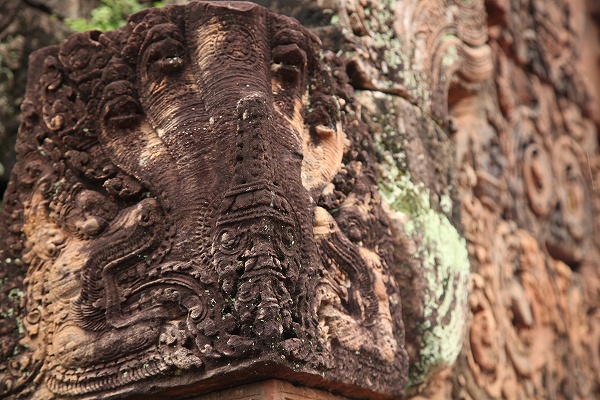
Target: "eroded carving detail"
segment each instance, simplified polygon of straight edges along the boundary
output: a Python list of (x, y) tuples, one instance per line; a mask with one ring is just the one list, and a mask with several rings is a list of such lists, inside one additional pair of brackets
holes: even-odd
[[(34, 55), (18, 146), (19, 160), (6, 196), (2, 223), (3, 301), (8, 321), (22, 331), (3, 338), (2, 393), (25, 397), (109, 397), (195, 383), (216, 371), (226, 372), (247, 367), (249, 361), (280, 364), (281, 370), (264, 374), (278, 375), (292, 369), (336, 382), (340, 389), (355, 387), (393, 397), (403, 393), (407, 365), (397, 284), (390, 272), (392, 252), (389, 223), (382, 209), (369, 156), (359, 147), (369, 138), (338, 59), (330, 53), (319, 56), (319, 40), (296, 22), (249, 3), (194, 3), (141, 12), (132, 16), (127, 26), (114, 32), (76, 34), (58, 46), (42, 50)], [(149, 377), (161, 378), (155, 389), (142, 382)]]

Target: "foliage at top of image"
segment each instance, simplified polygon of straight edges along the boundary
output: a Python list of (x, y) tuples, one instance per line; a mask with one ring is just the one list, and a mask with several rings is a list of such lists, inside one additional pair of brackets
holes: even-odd
[(81, 32), (91, 30), (99, 30), (104, 31), (117, 29), (125, 24), (129, 15), (150, 7), (159, 7), (165, 5), (161, 2), (156, 2), (149, 4), (142, 4), (135, 0), (102, 0), (102, 5), (92, 10), (90, 19), (65, 19), (66, 25), (75, 31)]

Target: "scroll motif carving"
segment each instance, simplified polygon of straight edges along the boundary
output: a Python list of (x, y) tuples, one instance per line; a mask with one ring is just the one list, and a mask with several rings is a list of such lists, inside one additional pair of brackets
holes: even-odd
[(597, 350), (587, 338), (594, 335), (596, 322), (591, 316), (597, 302), (597, 264), (594, 214), (597, 210), (594, 182), (597, 172), (597, 131), (585, 106), (591, 94), (582, 84), (578, 61), (582, 33), (575, 22), (581, 13), (568, 1), (487, 1), (490, 44), (493, 51), (495, 73), (489, 89), (468, 94), (450, 107), (457, 126), (456, 139), (460, 173), (461, 215), (473, 268), (469, 300), (472, 317), (469, 323), (469, 338), (453, 372), (453, 398), (525, 399), (555, 396), (590, 398), (597, 397), (597, 372), (588, 368), (589, 353), (596, 354)]
[(418, 105), (440, 125), (445, 126), (448, 122), (448, 95), (451, 86), (458, 85), (469, 90), (479, 87), (492, 71), (491, 49), (486, 44), (488, 34), (485, 27), (485, 7), (483, 1), (466, 2), (462, 1), (405, 1), (389, 2), (367, 1), (349, 1), (340, 9), (340, 25), (354, 34), (349, 36), (343, 50), (349, 54), (349, 68), (353, 82), (358, 87), (401, 96)]
[[(361, 148), (368, 136), (340, 63), (332, 53), (319, 54), (319, 40), (295, 21), (249, 3), (194, 3), (135, 13), (124, 28), (112, 32), (75, 34), (59, 45), (34, 53), (18, 146), (19, 160), (6, 196), (2, 225), (3, 292), (18, 296), (7, 318), (22, 331), (2, 340), (2, 349), (7, 361), (0, 369), (3, 394), (26, 398), (98, 398), (153, 391), (176, 385), (182, 395), (218, 374), (246, 371), (254, 365), (264, 365), (256, 377), (283, 376), (292, 369), (304, 374), (302, 379), (332, 380), (341, 392), (352, 389), (394, 398), (404, 391), (407, 363), (398, 287), (390, 271), (393, 254), (389, 222), (383, 212), (370, 158)], [(12, 305), (9, 295), (1, 299), (3, 307)]]
[(546, 216), (554, 209), (556, 202), (556, 195), (553, 190), (552, 176), (546, 172), (552, 170), (549, 153), (543, 147), (535, 143), (533, 143), (525, 149), (523, 164), (523, 174), (527, 195), (531, 209), (538, 215), (542, 217)]
[[(600, 283), (598, 256), (600, 222), (597, 102), (580, 68), (587, 41), (586, 23), (599, 17), (595, 1), (539, 0), (431, 0), (298, 2), (272, 0), (260, 2), (305, 15), (325, 44), (293, 20), (246, 2), (198, 2), (135, 14), (120, 31), (82, 33), (33, 55), (18, 145), (19, 160), (7, 191), (0, 226), (0, 398), (112, 398), (143, 395), (187, 397), (223, 387), (224, 376), (240, 383), (277, 377), (359, 398), (437, 398), (478, 399), (597, 398), (600, 390)], [(9, 7), (0, 20), (0, 31), (16, 16), (13, 2), (0, 1)], [(586, 65), (596, 68), (599, 61), (591, 56)]]

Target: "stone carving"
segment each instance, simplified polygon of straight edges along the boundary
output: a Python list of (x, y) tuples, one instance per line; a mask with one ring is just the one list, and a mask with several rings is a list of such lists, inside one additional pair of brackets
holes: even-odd
[[(175, 397), (218, 389), (224, 377), (237, 381), (277, 377), (362, 398), (402, 398), (402, 386), (416, 399), (600, 398), (600, 281), (598, 261), (600, 221), (597, 95), (598, 79), (588, 82), (598, 67), (597, 49), (598, 5), (592, 0), (439, 0), (357, 1), (259, 0), (260, 4), (296, 17), (318, 34), (323, 43), (291, 20), (245, 3), (193, 4), (137, 14), (120, 32), (82, 34), (34, 56), (19, 146), (20, 160), (8, 192), (1, 223), (0, 396), (98, 398), (177, 388)], [(430, 227), (443, 238), (432, 241)]]
[(589, 354), (597, 354), (597, 344), (587, 338), (594, 334), (597, 323), (592, 317), (598, 300), (596, 292), (597, 268), (595, 241), (597, 202), (594, 190), (598, 154), (597, 133), (585, 104), (592, 95), (583, 85), (578, 65), (581, 32), (575, 21), (581, 16), (570, 2), (492, 1), (489, 5), (488, 21), (495, 73), (487, 89), (466, 94), (449, 109), (457, 126), (456, 132), (461, 202), (461, 217), (472, 263), (469, 302), (472, 316), (468, 323), (468, 336), (452, 376), (452, 398), (470, 399), (594, 398), (598, 396), (597, 371), (592, 371)]
[(211, 400), (217, 398), (220, 400), (242, 400), (250, 398), (258, 400), (274, 400), (278, 399), (291, 400), (344, 400), (347, 398), (331, 394), (328, 392), (301, 387), (296, 386), (286, 382), (277, 380), (269, 380), (223, 390), (216, 393), (210, 393), (206, 395), (190, 398), (194, 400)]
[[(460, 199), (456, 184), (456, 161), (450, 135), (456, 131), (456, 125), (449, 112), (459, 100), (484, 88), (494, 67), (491, 49), (489, 45), (484, 1), (334, 1), (323, 3), (273, 0), (260, 3), (298, 17), (323, 38), (324, 46), (341, 55), (346, 63), (346, 69), (362, 107), (361, 116), (367, 124), (374, 143), (380, 173), (378, 181), (379, 189), (389, 206), (386, 211), (392, 222), (395, 260), (393, 270), (400, 289), (406, 333), (406, 346), (410, 360), (409, 393), (415, 393), (439, 371), (448, 378), (447, 368), (453, 364), (462, 346), (467, 313), (467, 279), (469, 272), (469, 260), (458, 222)], [(492, 183), (486, 187), (493, 190), (493, 175), (482, 176), (481, 181), (488, 177)], [(473, 136), (481, 133), (474, 129)]]
[(57, 43), (67, 37), (70, 32), (63, 24), (56, 24), (56, 19), (31, 4), (25, 4), (19, 0), (0, 0), (0, 7), (0, 70), (0, 193), (4, 193), (8, 182), (11, 170), (15, 162), (15, 153), (14, 149), (20, 118), (20, 107), (25, 90), (27, 74), (27, 63), (29, 52), (42, 47)]
[(355, 36), (347, 39), (348, 43), (345, 50), (351, 52), (349, 66), (355, 85), (405, 97), (429, 114), (441, 127), (447, 124), (448, 94), (451, 86), (460, 85), (472, 89), (488, 77), (492, 69), (490, 48), (486, 45), (487, 37), (484, 6), (482, 1), (465, 2), (461, 1), (407, 1), (389, 2), (367, 1), (345, 2), (345, 9), (340, 10), (340, 23), (350, 26)]
[(2, 293), (1, 394), (21, 398), (105, 398), (177, 388), (177, 395), (214, 389), (223, 374), (240, 376), (254, 367), (250, 380), (296, 373), (296, 380), (370, 396), (399, 397), (406, 385), (407, 363), (398, 287), (390, 271), (394, 261), (390, 224), (383, 210), (368, 149), (369, 137), (339, 60), (331, 52), (319, 53), (319, 40), (295, 21), (249, 3), (192, 3), (133, 14), (126, 26), (116, 31), (75, 34), (61, 44), (33, 54), (17, 149), (19, 158), (6, 194), (1, 226)]

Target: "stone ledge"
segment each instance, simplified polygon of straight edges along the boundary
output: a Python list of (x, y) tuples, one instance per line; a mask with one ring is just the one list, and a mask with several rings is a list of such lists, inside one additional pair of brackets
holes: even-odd
[(287, 382), (278, 380), (265, 380), (267, 381), (257, 382), (219, 391), (196, 397), (190, 398), (193, 400), (345, 400), (348, 398), (335, 395), (328, 392), (303, 387), (299, 387)]

